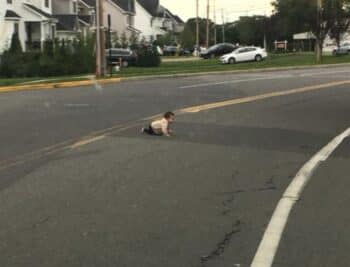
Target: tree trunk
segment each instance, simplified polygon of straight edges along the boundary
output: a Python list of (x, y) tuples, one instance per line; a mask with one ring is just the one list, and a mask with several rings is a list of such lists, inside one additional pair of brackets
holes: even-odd
[(321, 63), (322, 61), (322, 50), (323, 46), (322, 41), (318, 38), (316, 38), (316, 50), (315, 48), (316, 56), (316, 61), (317, 63)]

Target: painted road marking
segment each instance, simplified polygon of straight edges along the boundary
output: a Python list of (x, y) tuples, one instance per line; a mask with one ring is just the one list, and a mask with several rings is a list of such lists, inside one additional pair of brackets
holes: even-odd
[[(46, 156), (68, 149), (72, 149), (100, 140), (94, 138), (102, 136), (105, 137), (110, 133), (123, 131), (137, 126), (141, 126), (147, 121), (161, 116), (163, 114), (158, 114), (156, 115), (141, 119), (136, 122), (120, 124), (104, 129), (96, 131), (84, 137), (82, 136), (78, 142), (74, 139), (67, 140), (63, 142), (18, 156), (12, 159), (0, 161), (0, 170), (10, 168), (33, 160), (40, 159)], [(280, 92), (276, 92), (260, 95), (249, 97), (234, 99), (225, 101), (190, 107), (174, 111), (178, 115), (202, 111), (210, 109), (224, 107), (230, 105), (236, 105), (279, 96), (294, 94), (326, 88), (332, 88), (332, 86), (338, 86), (350, 83), (350, 80), (337, 82), (322, 84)], [(84, 140), (89, 140), (89, 142), (84, 142)]]
[(305, 187), (311, 178), (313, 173), (318, 166), (329, 157), (332, 153), (342, 142), (346, 138), (350, 135), (350, 127), (345, 131), (336, 137), (316, 154), (301, 168), (284, 193), (275, 210), (256, 253), (251, 265), (251, 267), (271, 267), (277, 251), (282, 235), (291, 212), (292, 208), (299, 199)]
[(283, 91), (272, 92), (270, 93), (253, 96), (229, 100), (196, 106), (191, 107), (178, 110), (181, 113), (194, 113), (211, 109), (217, 108), (221, 108), (227, 106), (240, 104), (252, 102), (256, 101), (270, 98), (283, 96), (296, 94), (313, 91), (328, 88), (330, 88), (347, 84), (350, 84), (350, 80), (346, 80), (344, 81), (334, 82), (309, 86)]
[(79, 141), (70, 146), (71, 149), (73, 149), (84, 146), (85, 145), (90, 144), (97, 141), (104, 139), (106, 137), (103, 135), (99, 136), (98, 136), (91, 138)]
[(184, 86), (178, 87), (181, 89), (197, 88), (202, 87), (208, 87), (218, 85), (233, 84), (237, 83), (253, 81), (266, 80), (280, 79), (285, 78), (289, 78), (293, 77), (293, 76), (289, 74), (287, 75), (283, 75), (266, 77), (266, 76), (259, 78), (247, 79), (231, 80), (219, 82), (207, 83), (196, 84)]

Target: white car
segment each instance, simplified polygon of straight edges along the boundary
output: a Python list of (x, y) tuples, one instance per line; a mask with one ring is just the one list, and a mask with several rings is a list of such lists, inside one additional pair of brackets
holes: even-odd
[(251, 46), (252, 47), (242, 47), (237, 49), (231, 53), (223, 55), (220, 59), (220, 61), (224, 64), (233, 64), (238, 62), (255, 61), (259, 62), (266, 58), (267, 58), (267, 54), (266, 50), (259, 47), (255, 47)]

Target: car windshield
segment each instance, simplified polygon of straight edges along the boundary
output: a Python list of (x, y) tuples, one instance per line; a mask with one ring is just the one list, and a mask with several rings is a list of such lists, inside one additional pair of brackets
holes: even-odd
[(350, 174), (350, 0), (10, 0), (0, 0), (0, 267), (350, 267)]

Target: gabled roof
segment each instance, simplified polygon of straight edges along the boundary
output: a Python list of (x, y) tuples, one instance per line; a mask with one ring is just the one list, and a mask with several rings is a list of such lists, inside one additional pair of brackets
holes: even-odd
[(159, 0), (136, 0), (146, 11), (154, 17), (156, 17), (158, 14), (160, 5), (159, 4)]
[(11, 10), (6, 10), (5, 17), (6, 18), (21, 18), (18, 14)]
[(175, 15), (173, 16), (176, 21), (178, 22), (176, 23), (182, 24), (186, 23), (179, 17), (180, 16)]
[[(126, 12), (130, 12), (134, 13), (135, 11), (135, 0), (111, 0), (112, 2), (118, 6), (123, 10)], [(95, 7), (96, 3), (96, 0), (82, 0), (85, 4), (91, 7)]]
[(83, 21), (85, 24), (90, 24), (93, 22), (91, 21), (92, 19), (90, 15), (78, 15), (79, 20)]
[(58, 19), (57, 28), (58, 31), (76, 31), (78, 26), (78, 16), (73, 14), (74, 15), (55, 15), (54, 17)]
[(94, 0), (81, 0), (81, 2), (83, 2), (87, 5), (91, 7), (95, 7), (96, 1)]
[(24, 5), (28, 7), (34, 11), (35, 12), (39, 14), (44, 17), (49, 18), (53, 18), (53, 16), (51, 14), (47, 13), (33, 5), (28, 3), (24, 3)]

